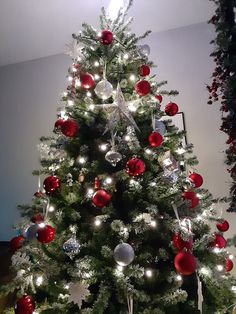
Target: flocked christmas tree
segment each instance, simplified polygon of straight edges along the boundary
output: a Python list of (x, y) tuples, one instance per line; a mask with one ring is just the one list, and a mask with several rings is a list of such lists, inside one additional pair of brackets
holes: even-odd
[[(73, 43), (68, 48), (73, 61), (68, 74), (69, 85), (62, 98), (63, 106), (59, 111), (52, 138), (43, 137), (39, 146), (41, 154), (41, 169), (33, 174), (41, 176), (45, 174), (44, 189), (35, 193), (31, 206), (20, 206), (23, 219), (20, 225), (21, 234), (11, 240), (12, 258), (12, 270), (15, 276), (11, 283), (2, 288), (2, 293), (17, 292), (15, 308), (5, 312), (21, 314), (44, 313), (130, 313), (150, 314), (173, 313), (230, 313), (234, 302), (234, 280), (229, 273), (233, 267), (232, 257), (225, 248), (227, 243), (222, 233), (229, 229), (229, 223), (223, 219), (216, 209), (220, 200), (213, 199), (209, 192), (201, 188), (203, 180), (194, 168), (198, 161), (192, 154), (192, 146), (183, 146), (182, 141), (184, 134), (177, 129), (170, 120), (163, 120), (162, 116), (173, 116), (178, 113), (178, 106), (172, 100), (179, 92), (163, 90), (164, 82), (158, 82), (152, 72), (153, 63), (148, 58), (150, 50), (149, 45), (140, 45), (139, 41), (147, 36), (149, 32), (138, 38), (128, 30), (132, 19), (126, 19), (132, 0), (126, 10), (121, 10), (113, 22), (102, 10), (100, 32), (87, 24), (83, 24), (83, 31), (73, 35)], [(209, 221), (215, 223), (215, 232), (210, 230)]]

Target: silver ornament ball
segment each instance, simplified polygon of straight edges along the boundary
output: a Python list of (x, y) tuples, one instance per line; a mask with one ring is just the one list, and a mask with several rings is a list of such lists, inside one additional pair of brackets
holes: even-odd
[(130, 264), (134, 259), (134, 251), (132, 247), (132, 246), (127, 243), (123, 243), (118, 245), (117, 245), (114, 251), (114, 258), (118, 265), (122, 266), (126, 266)]
[(156, 119), (155, 122), (155, 128), (157, 132), (158, 130), (158, 134), (159, 132), (162, 136), (164, 135), (166, 131), (166, 127), (164, 123), (161, 121)]
[(122, 159), (122, 155), (118, 152), (114, 150), (111, 150), (107, 152), (105, 156), (106, 161), (108, 161), (111, 165), (115, 167), (120, 160)]
[(146, 44), (142, 45), (140, 45), (139, 48), (140, 53), (145, 56), (149, 56), (150, 52), (150, 46)]
[(38, 224), (34, 224), (32, 225), (27, 229), (26, 234), (26, 238), (28, 241), (32, 241), (32, 240), (36, 239), (36, 235), (38, 231), (39, 227), (39, 225)]
[(95, 90), (96, 95), (100, 98), (105, 100), (111, 97), (113, 92), (113, 88), (112, 84), (105, 79), (103, 79), (96, 85)]

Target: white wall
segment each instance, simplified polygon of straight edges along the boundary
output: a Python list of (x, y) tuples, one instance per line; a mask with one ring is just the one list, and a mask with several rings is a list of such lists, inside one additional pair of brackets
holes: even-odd
[[(38, 167), (38, 155), (36, 147), (39, 136), (50, 134), (54, 124), (60, 93), (64, 88), (66, 80), (65, 78), (70, 61), (66, 56), (57, 55), (41, 59), (0, 68), (0, 102), (1, 106), (0, 127), (2, 138), (0, 159), (1, 179), (0, 198), (1, 202), (0, 221), (0, 240), (6, 240), (14, 234), (11, 230), (11, 224), (17, 219), (16, 204), (30, 201), (32, 195), (37, 188), (37, 179), (31, 176), (31, 170)], [(224, 156), (222, 152), (224, 148), (225, 136), (219, 131), (220, 115), (217, 106), (207, 106), (207, 93), (205, 85), (209, 80), (214, 65), (209, 57), (211, 50), (209, 42), (214, 36), (209, 25), (205, 24), (194, 25), (151, 35), (145, 42), (151, 46), (151, 58), (158, 66), (156, 73), (159, 80), (167, 79), (169, 83), (167, 87), (179, 90), (181, 94), (175, 99), (181, 110), (185, 112), (188, 135), (188, 141), (194, 143), (196, 153), (200, 162), (198, 169), (204, 178), (205, 186), (216, 196), (224, 196), (228, 191), (228, 178), (223, 162)]]

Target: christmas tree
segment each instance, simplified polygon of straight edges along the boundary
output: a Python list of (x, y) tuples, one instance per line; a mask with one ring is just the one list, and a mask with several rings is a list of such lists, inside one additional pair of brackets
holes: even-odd
[[(131, 0), (126, 9), (121, 9), (116, 19), (111, 20), (103, 9), (100, 19), (100, 32), (87, 24), (83, 24), (83, 31), (73, 35), (73, 43), (67, 47), (73, 61), (68, 74), (69, 85), (62, 98), (63, 106), (59, 111), (52, 137), (42, 137), (39, 147), (41, 155), (41, 169), (33, 172), (40, 177), (44, 175), (43, 190), (40, 186), (34, 196), (32, 205), (19, 206), (23, 219), (20, 225), (20, 234), (11, 240), (13, 281), (0, 289), (3, 294), (17, 292), (16, 306), (5, 313), (27, 314), (38, 313), (130, 313), (151, 314), (174, 313), (230, 313), (234, 302), (234, 278), (229, 275), (233, 267), (232, 257), (226, 249), (227, 242), (223, 234), (230, 226), (215, 209), (222, 200), (214, 199), (208, 191), (201, 188), (204, 179), (195, 169), (197, 162), (192, 145), (183, 145), (184, 132), (180, 132), (167, 117), (175, 116), (180, 108), (172, 100), (179, 92), (164, 90), (165, 81), (159, 82), (152, 73), (153, 64), (148, 58), (150, 46), (138, 44), (149, 32), (138, 38), (129, 29), (132, 19), (126, 17), (131, 4)], [(211, 232), (210, 221), (216, 226)]]

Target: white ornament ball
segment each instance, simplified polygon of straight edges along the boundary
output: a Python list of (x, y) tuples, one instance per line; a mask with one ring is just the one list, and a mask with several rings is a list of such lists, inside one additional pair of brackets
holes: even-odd
[(105, 79), (103, 79), (96, 85), (95, 90), (96, 95), (100, 98), (105, 100), (111, 97), (113, 92), (113, 88), (112, 84)]
[(122, 266), (126, 266), (130, 264), (134, 259), (134, 251), (132, 247), (132, 246), (127, 243), (123, 243), (118, 245), (117, 245), (114, 251), (114, 258), (118, 265)]

